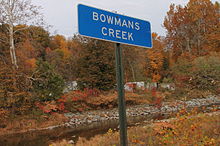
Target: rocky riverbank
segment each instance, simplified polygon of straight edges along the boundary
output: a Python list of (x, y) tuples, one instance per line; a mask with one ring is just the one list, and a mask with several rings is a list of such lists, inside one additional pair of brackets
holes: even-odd
[[(127, 115), (128, 121), (134, 117), (138, 117), (149, 116), (153, 117), (159, 114), (162, 115), (167, 115), (173, 113), (175, 113), (180, 110), (184, 108), (189, 109), (191, 109), (195, 107), (199, 108), (203, 107), (207, 107), (206, 111), (213, 107), (209, 106), (216, 105), (220, 105), (220, 97), (215, 96), (211, 96), (207, 98), (197, 99), (195, 99), (188, 101), (164, 102), (160, 108), (153, 106), (155, 105), (150, 105), (144, 104), (146, 105), (140, 105), (129, 107), (127, 107)], [(70, 118), (69, 122), (64, 124), (64, 126), (72, 127), (76, 127), (76, 125), (86, 124), (90, 124), (96, 122), (100, 122), (110, 120), (118, 120), (119, 118), (118, 109), (114, 109), (110, 110), (96, 111), (92, 111), (81, 113), (73, 113), (75, 114), (70, 113), (65, 115)]]
[[(143, 105), (139, 105), (128, 107), (127, 108), (127, 116), (128, 124), (133, 124), (142, 120), (148, 120), (155, 119), (159, 117), (163, 118), (167, 118), (171, 115), (177, 113), (180, 109), (185, 109), (189, 110), (196, 107), (197, 108), (201, 109), (205, 107), (203, 112), (209, 111), (214, 108), (212, 107), (214, 104), (216, 109), (220, 110), (220, 96), (211, 96), (207, 98), (194, 99), (187, 101), (182, 101), (178, 100), (174, 102), (164, 102), (159, 108), (154, 105), (145, 104)], [(107, 110), (89, 111), (81, 113), (66, 113), (65, 116), (68, 117), (69, 121), (61, 125), (53, 126), (45, 128), (39, 129), (36, 130), (47, 130), (62, 127), (78, 130), (94, 129), (104, 124), (115, 123), (113, 124), (117, 126), (119, 117), (118, 110), (116, 107), (115, 109)], [(35, 130), (37, 129), (33, 129), (31, 131)]]

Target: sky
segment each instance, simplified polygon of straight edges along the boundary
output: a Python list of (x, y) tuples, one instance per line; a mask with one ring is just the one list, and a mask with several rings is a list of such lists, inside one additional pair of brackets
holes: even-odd
[(188, 0), (33, 0), (32, 2), (36, 5), (42, 6), (42, 13), (44, 14), (45, 20), (47, 24), (53, 26), (49, 30), (53, 36), (55, 34), (60, 34), (70, 38), (75, 33), (77, 33), (77, 5), (82, 4), (109, 11), (117, 11), (117, 13), (145, 20), (150, 21), (152, 30), (152, 32), (156, 32), (160, 35), (165, 36), (166, 32), (162, 25), (167, 12), (171, 3), (185, 5), (187, 4)]

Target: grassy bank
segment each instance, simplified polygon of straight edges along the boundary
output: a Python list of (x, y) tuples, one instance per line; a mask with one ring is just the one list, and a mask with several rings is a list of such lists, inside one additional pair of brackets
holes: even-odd
[[(133, 127), (128, 129), (128, 137), (129, 145), (150, 145), (154, 146), (159, 145), (203, 145), (203, 146), (207, 145), (211, 145), (215, 146), (220, 144), (220, 112), (215, 112), (211, 114), (200, 114), (196, 115), (196, 112), (188, 113), (184, 111), (181, 111), (176, 118), (168, 121), (157, 122), (150, 125)], [(111, 128), (107, 133), (103, 135), (98, 135), (88, 140), (80, 137), (76, 144), (78, 146), (110, 146), (119, 145), (119, 132), (114, 132)], [(52, 144), (52, 146), (63, 146), (70, 145), (65, 139), (64, 141)]]

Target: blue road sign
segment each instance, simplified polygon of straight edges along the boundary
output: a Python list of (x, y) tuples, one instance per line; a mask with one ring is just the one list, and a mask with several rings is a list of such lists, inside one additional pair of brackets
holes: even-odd
[(106, 40), (114, 42), (127, 44), (151, 48), (152, 47), (151, 26), (149, 22), (147, 21), (142, 20), (126, 16), (95, 8), (80, 4), (78, 6), (78, 30), (81, 35), (99, 39)]

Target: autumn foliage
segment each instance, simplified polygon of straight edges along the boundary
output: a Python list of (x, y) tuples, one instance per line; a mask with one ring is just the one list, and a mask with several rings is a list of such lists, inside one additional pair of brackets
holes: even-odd
[(162, 38), (155, 33), (153, 33), (152, 36), (153, 40), (153, 44), (154, 44), (152, 49), (148, 49), (146, 52), (147, 59), (146, 68), (146, 75), (152, 79), (152, 82), (158, 82), (164, 77), (163, 74), (165, 69), (166, 71), (166, 68), (164, 68), (166, 63), (166, 58), (164, 50), (163, 50), (165, 45)]
[[(143, 125), (132, 127), (128, 129), (128, 141), (130, 145), (148, 145), (152, 146), (163, 145), (203, 145), (212, 146), (219, 145), (220, 141), (219, 140), (220, 127), (219, 126), (220, 119), (219, 118), (219, 112), (212, 114), (203, 114), (195, 115), (195, 111), (189, 112), (183, 110), (178, 114), (177, 118), (166, 121), (160, 121), (152, 123), (148, 125)], [(82, 146), (89, 145), (101, 145), (105, 146), (112, 145), (118, 145), (120, 140), (119, 139), (119, 132), (112, 130), (114, 129), (109, 129), (105, 134), (101, 135), (97, 135), (91, 139), (79, 138), (76, 145)], [(55, 143), (51, 145), (55, 146)], [(59, 144), (59, 142), (56, 143)], [(64, 143), (66, 142), (61, 142)]]
[(188, 4), (184, 7), (180, 5), (176, 6), (174, 4), (170, 5), (170, 10), (168, 11), (164, 21), (164, 26), (167, 31), (166, 41), (168, 46), (172, 51), (173, 57), (175, 60), (182, 54), (187, 52), (195, 56), (199, 56), (204, 55), (212, 51), (220, 51), (219, 40), (219, 30), (220, 26), (219, 17), (219, 4), (217, 1), (214, 5), (210, 0), (190, 0)]
[[(105, 109), (117, 107), (117, 103), (115, 65), (115, 44), (110, 42), (86, 38), (76, 34), (68, 38), (59, 34), (51, 35), (46, 28), (38, 26), (23, 24), (13, 26), (14, 30), (13, 35), (17, 62), (16, 66), (11, 63), (10, 56), (10, 43), (7, 29), (10, 24), (0, 24), (0, 116), (0, 121), (5, 119), (6, 115), (18, 115), (25, 114), (51, 115), (55, 113), (76, 112), (82, 112), (88, 110)], [(122, 56), (125, 82), (136, 82), (140, 81), (149, 84), (153, 83), (157, 86), (153, 90), (139, 91), (135, 93), (125, 93), (126, 97), (126, 101), (129, 105), (150, 103), (160, 109), (164, 100), (175, 99), (186, 99), (197, 97), (206, 97), (210, 94), (218, 95), (220, 91), (220, 30), (219, 11), (220, 7), (218, 2), (213, 3), (211, 0), (191, 0), (184, 6), (171, 4), (164, 21), (163, 25), (166, 30), (166, 36), (161, 36), (156, 33), (152, 33), (153, 48), (145, 48), (126, 45), (121, 45), (122, 49)], [(180, 134), (176, 127), (183, 125), (171, 124), (166, 124), (161, 126), (166, 129), (157, 133), (160, 143), (156, 144), (169, 145), (176, 144), (172, 136), (176, 134)], [(160, 88), (160, 83), (170, 83), (176, 87), (172, 91)], [(211, 143), (216, 144), (210, 138), (200, 137), (204, 145)], [(72, 89), (68, 89), (66, 94), (63, 89), (67, 89), (68, 83), (77, 82), (77, 86)], [(143, 139), (134, 139), (130, 140), (136, 144), (142, 144)], [(191, 123), (190, 134), (199, 127)], [(189, 135), (185, 135), (190, 139)]]

